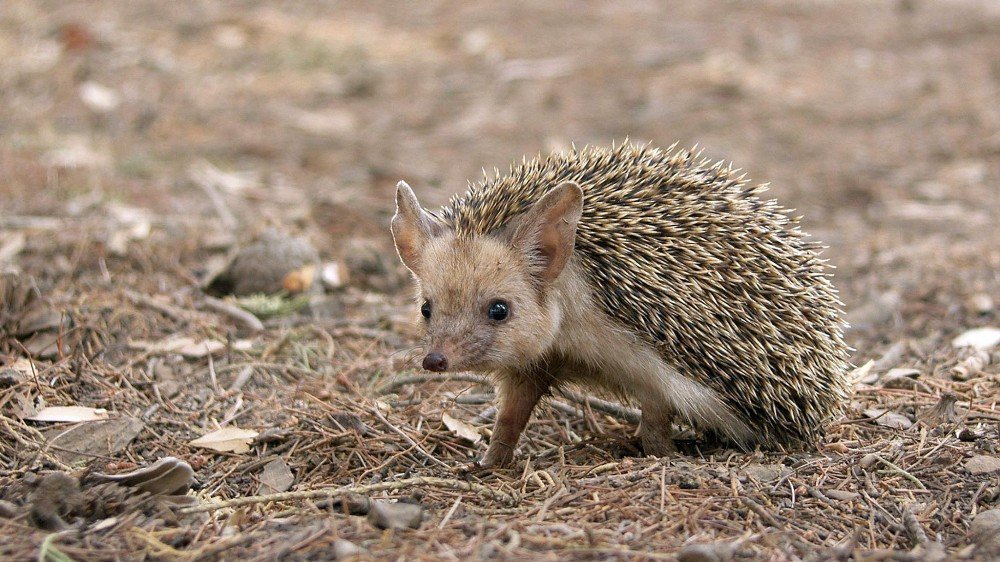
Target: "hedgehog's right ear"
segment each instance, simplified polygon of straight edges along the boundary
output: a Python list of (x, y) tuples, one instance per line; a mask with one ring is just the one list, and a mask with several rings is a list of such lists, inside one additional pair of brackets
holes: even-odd
[(411, 188), (403, 180), (397, 184), (396, 199), (396, 212), (391, 222), (391, 230), (399, 257), (406, 267), (411, 270), (414, 274), (418, 274), (420, 258), (426, 243), (431, 239), (444, 231), (445, 227), (438, 222), (428, 213), (424, 211)]
[(552, 282), (559, 276), (571, 256), (575, 246), (577, 227), (582, 214), (583, 202), (583, 191), (577, 183), (566, 180), (550, 190), (524, 214), (518, 223), (510, 241), (515, 248), (527, 255), (535, 270), (536, 275), (544, 282)]

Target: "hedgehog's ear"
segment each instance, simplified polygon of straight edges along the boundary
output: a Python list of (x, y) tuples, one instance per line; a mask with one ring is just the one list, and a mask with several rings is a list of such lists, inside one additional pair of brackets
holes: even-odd
[(445, 227), (435, 220), (433, 216), (424, 211), (411, 188), (403, 180), (397, 184), (396, 199), (396, 212), (391, 222), (391, 230), (399, 257), (406, 267), (411, 270), (414, 274), (418, 274), (420, 260), (424, 247), (429, 240), (445, 231)]
[(576, 182), (566, 181), (551, 189), (522, 216), (511, 238), (511, 242), (515, 248), (527, 254), (536, 269), (536, 274), (545, 282), (552, 282), (559, 276), (572, 254), (575, 245), (576, 231), (583, 209), (583, 191)]

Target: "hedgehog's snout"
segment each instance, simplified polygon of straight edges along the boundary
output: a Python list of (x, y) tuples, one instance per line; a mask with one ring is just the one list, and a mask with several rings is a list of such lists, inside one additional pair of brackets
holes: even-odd
[(435, 372), (443, 372), (447, 370), (448, 366), (448, 359), (442, 352), (432, 351), (425, 356), (422, 362), (422, 365), (424, 369)]

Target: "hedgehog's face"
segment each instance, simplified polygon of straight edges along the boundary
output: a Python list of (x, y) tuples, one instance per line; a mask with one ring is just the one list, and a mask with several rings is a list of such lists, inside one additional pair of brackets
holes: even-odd
[(576, 227), (582, 206), (582, 191), (574, 184), (563, 184), (551, 191), (509, 227), (494, 235), (459, 237), (423, 212), (409, 188), (402, 184), (397, 190), (397, 214), (393, 219), (392, 230), (401, 259), (418, 280), (421, 323), (426, 327), (424, 368), (436, 371), (520, 369), (539, 359), (552, 343), (559, 328), (561, 314), (548, 288), (561, 272), (572, 252)]

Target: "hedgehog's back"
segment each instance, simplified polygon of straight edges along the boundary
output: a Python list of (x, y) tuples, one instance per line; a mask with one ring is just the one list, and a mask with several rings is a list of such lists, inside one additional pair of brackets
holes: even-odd
[(602, 306), (609, 315), (659, 349), (663, 357), (681, 373), (717, 391), (736, 412), (755, 425), (766, 419), (764, 442), (811, 440), (821, 430), (823, 422), (839, 409), (846, 397), (847, 346), (843, 343), (840, 304), (814, 244), (805, 240), (796, 223), (775, 203), (757, 198), (763, 187), (750, 187), (727, 166), (697, 160), (687, 151), (673, 152), (627, 144), (612, 149), (590, 148), (532, 160), (513, 167), (508, 175), (485, 178), (441, 210), (441, 217), (455, 228), (457, 236), (474, 236), (497, 231), (561, 181), (576, 181), (585, 192), (583, 215), (578, 228), (576, 252)]

